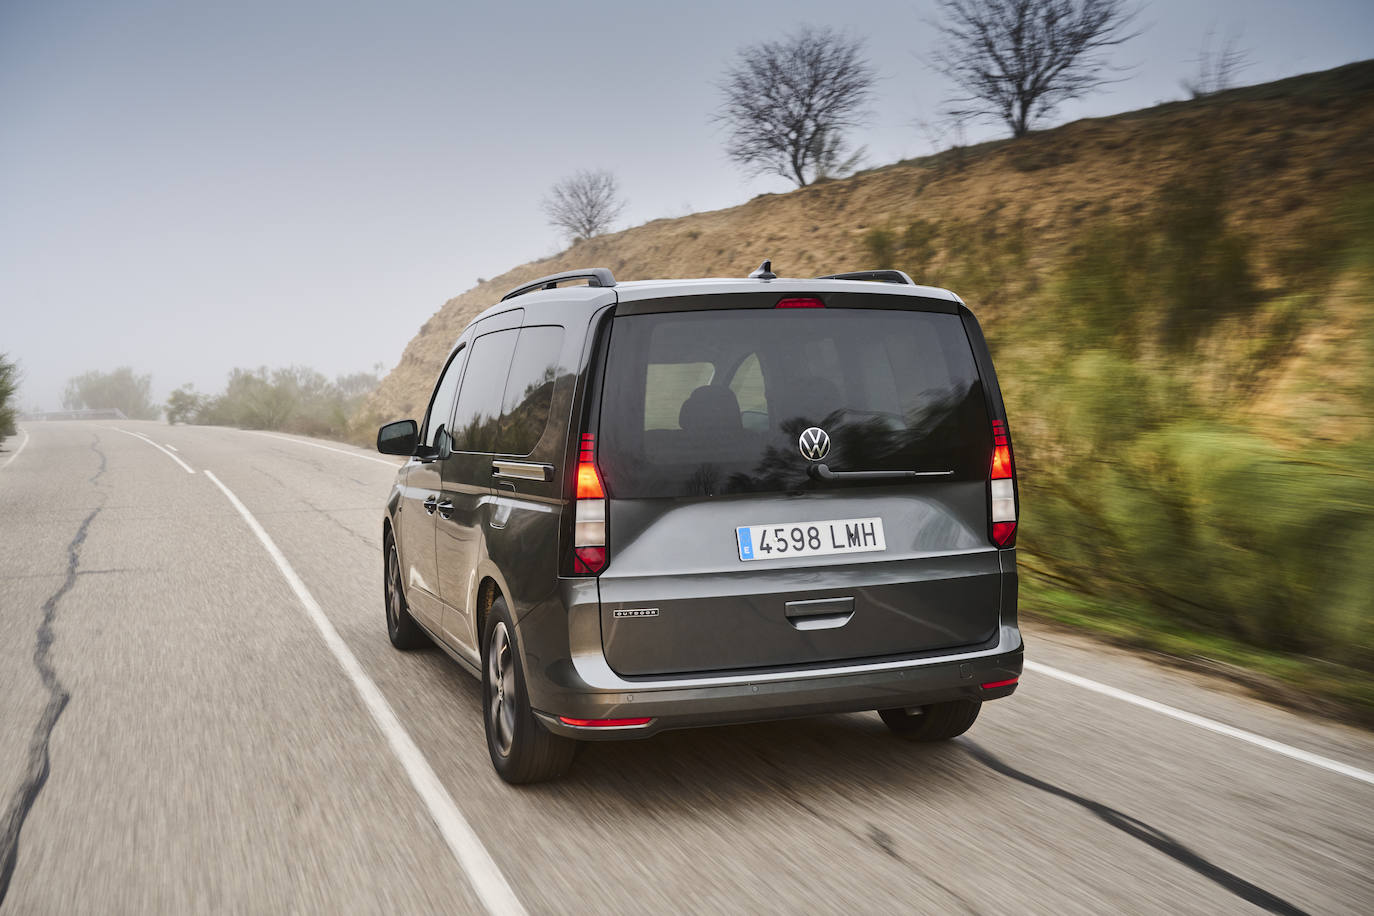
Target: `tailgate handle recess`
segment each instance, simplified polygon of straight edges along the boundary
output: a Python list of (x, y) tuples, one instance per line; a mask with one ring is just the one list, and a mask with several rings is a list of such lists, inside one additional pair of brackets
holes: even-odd
[(843, 627), (854, 615), (854, 601), (851, 597), (786, 602), (785, 613), (789, 622), (798, 630), (813, 630)]

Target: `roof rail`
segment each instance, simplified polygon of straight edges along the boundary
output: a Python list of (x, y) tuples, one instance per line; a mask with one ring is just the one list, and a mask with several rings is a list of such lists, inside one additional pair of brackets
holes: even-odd
[(539, 289), (555, 289), (559, 283), (574, 280), (588, 280), (591, 287), (615, 287), (617, 283), (611, 271), (606, 268), (583, 268), (549, 275), (515, 288), (503, 295), (501, 302)]
[(882, 282), (915, 286), (916, 285), (910, 276), (900, 270), (890, 269), (880, 269), (842, 273), (815, 278), (818, 279), (858, 280), (865, 281)]

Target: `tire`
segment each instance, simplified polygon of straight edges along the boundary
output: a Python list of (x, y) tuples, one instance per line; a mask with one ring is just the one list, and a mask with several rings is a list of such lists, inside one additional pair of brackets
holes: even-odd
[(972, 700), (956, 700), (926, 705), (921, 713), (913, 715), (901, 708), (878, 710), (879, 715), (892, 733), (906, 740), (921, 742), (932, 742), (948, 740), (963, 734), (970, 728), (978, 716), (982, 701)]
[(431, 640), (410, 614), (400, 573), (399, 555), (393, 536), (388, 532), (384, 544), (384, 598), (388, 636), (393, 646), (401, 650), (413, 650), (428, 646)]
[(483, 634), (483, 717), (488, 748), (493, 766), (504, 781), (514, 784), (526, 784), (554, 779), (565, 773), (572, 764), (579, 742), (552, 733), (539, 722), (530, 709), (521, 659), (515, 640), (515, 630), (504, 598), (496, 598), (488, 612)]

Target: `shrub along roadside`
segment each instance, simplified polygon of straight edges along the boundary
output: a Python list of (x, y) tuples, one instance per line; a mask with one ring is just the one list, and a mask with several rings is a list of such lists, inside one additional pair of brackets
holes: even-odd
[(188, 385), (173, 391), (166, 405), (168, 421), (284, 431), (343, 440), (357, 439), (361, 434), (355, 421), (364, 400), (380, 384), (376, 373), (355, 373), (330, 380), (320, 372), (304, 367), (294, 366), (270, 371), (264, 367), (254, 370), (237, 368), (231, 371), (224, 391), (216, 395), (202, 395)]
[(14, 401), (17, 393), (19, 380), (19, 370), (17, 364), (4, 353), (0, 353), (0, 439), (15, 435), (17, 431), (15, 424), (17, 413)]
[[(1124, 217), (1101, 212), (1085, 218), (1075, 244), (1046, 258), (1013, 215), (1000, 212), (870, 232), (868, 247), (921, 280), (950, 286), (970, 300), (984, 322), (1008, 404), (1022, 496), (1020, 551), (1026, 566), (1023, 611), (1181, 657), (1200, 656), (1261, 671), (1302, 691), (1335, 699), (1367, 724), (1374, 724), (1374, 514), (1374, 473), (1368, 465), (1374, 438), (1368, 407), (1374, 392), (1374, 327), (1369, 290), (1374, 273), (1374, 192), (1353, 193), (1328, 225), (1302, 228), (1292, 239), (1254, 239), (1230, 228), (1226, 175), (1209, 173), (1168, 184), (1147, 211)], [(1341, 340), (1321, 358), (1295, 359), (1314, 331)], [(1339, 419), (1322, 425), (1318, 409), (1272, 413), (1299, 396)], [(1308, 380), (1275, 396), (1278, 379), (1304, 378)], [(1316, 252), (1304, 239), (1323, 238), (1330, 247)], [(1367, 316), (1352, 331), (1350, 312)]]

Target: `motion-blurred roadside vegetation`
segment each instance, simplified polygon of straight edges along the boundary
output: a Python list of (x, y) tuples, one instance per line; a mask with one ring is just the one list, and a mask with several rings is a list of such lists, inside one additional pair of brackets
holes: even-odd
[(1374, 722), (1374, 413), (1374, 185), (1359, 189), (1337, 210), (1283, 237), (1258, 239), (1230, 228), (1227, 215), (1233, 206), (1225, 171), (1211, 169), (1165, 184), (1148, 207), (1127, 216), (1106, 211), (1084, 217), (1074, 242), (1049, 264), (1033, 261), (1034, 244), (1016, 215), (995, 209), (975, 220), (912, 221), (870, 231), (864, 239), (875, 266), (898, 266), (926, 281), (956, 289), (981, 312), (998, 316), (985, 324), (1008, 403), (1022, 497), (1023, 608), (1177, 654), (1197, 654), (1266, 671), (1305, 689), (1355, 703), (1365, 721)]
[(218, 394), (200, 394), (189, 384), (173, 391), (166, 404), (168, 422), (232, 426), (244, 428), (284, 431), (343, 440), (359, 438), (360, 432), (354, 419), (366, 397), (376, 389), (380, 378), (374, 373), (362, 372), (339, 376), (332, 381), (316, 370), (299, 366), (269, 370), (264, 367), (253, 370), (237, 368), (230, 372), (225, 389)]

